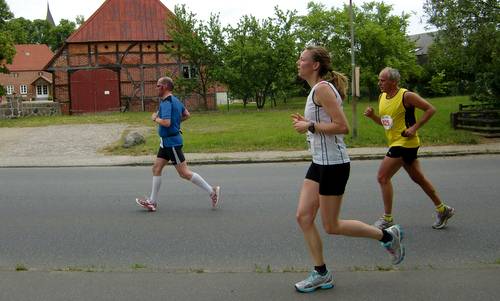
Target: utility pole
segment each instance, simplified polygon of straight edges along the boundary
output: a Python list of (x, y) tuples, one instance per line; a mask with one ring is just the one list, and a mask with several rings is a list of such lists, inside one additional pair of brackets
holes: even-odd
[(358, 135), (357, 112), (357, 83), (359, 79), (356, 76), (355, 58), (354, 45), (354, 32), (353, 11), (352, 0), (349, 1), (350, 11), (350, 17), (351, 39), (351, 68), (352, 66), (351, 74), (351, 78), (352, 84), (351, 82), (352, 102), (352, 136), (355, 140)]

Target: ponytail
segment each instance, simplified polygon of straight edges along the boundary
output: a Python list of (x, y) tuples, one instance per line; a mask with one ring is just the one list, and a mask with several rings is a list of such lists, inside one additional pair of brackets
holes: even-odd
[(344, 100), (346, 98), (348, 86), (348, 81), (347, 77), (343, 74), (339, 72), (331, 70), (328, 71), (331, 73), (332, 78), (329, 82), (333, 84), (336, 89), (339, 93), (340, 97)]

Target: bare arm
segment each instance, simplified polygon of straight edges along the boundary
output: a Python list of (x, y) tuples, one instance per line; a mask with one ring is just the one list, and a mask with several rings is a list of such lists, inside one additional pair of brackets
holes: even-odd
[(420, 119), (412, 126), (405, 131), (406, 135), (411, 136), (415, 135), (418, 129), (422, 127), (426, 123), (429, 121), (436, 111), (435, 107), (428, 102), (417, 94), (413, 92), (406, 92), (404, 97), (406, 106), (413, 106), (425, 112)]
[(377, 124), (380, 125), (382, 125), (382, 123), (379, 116), (375, 114), (374, 109), (370, 106), (369, 106), (365, 109), (364, 114), (365, 116), (369, 118)]
[(158, 117), (158, 113), (156, 112), (154, 113), (153, 113), (151, 117), (154, 122), (165, 127), (169, 127), (171, 124), (171, 120), (169, 119), (162, 119)]
[(181, 120), (184, 121), (190, 118), (190, 112), (185, 108), (182, 114), (182, 116)]
[[(315, 93), (317, 103), (322, 106), (326, 113), (331, 117), (332, 121), (331, 123), (315, 123), (315, 132), (323, 133), (332, 135), (339, 134), (345, 134), (349, 133), (349, 128), (347, 119), (340, 106), (340, 105), (337, 101), (336, 95), (330, 87), (326, 85), (319, 85)], [(298, 133), (306, 133), (311, 122), (298, 114), (292, 115), (294, 123), (294, 127)]]

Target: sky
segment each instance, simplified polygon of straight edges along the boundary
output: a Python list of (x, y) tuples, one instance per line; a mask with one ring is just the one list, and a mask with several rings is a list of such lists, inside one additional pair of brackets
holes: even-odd
[[(297, 10), (299, 14), (306, 14), (308, 0), (254, 0), (250, 1), (208, 0), (160, 0), (173, 12), (175, 5), (185, 4), (189, 11), (193, 12), (201, 19), (207, 20), (211, 13), (220, 13), (220, 18), (223, 25), (231, 24), (235, 25), (243, 14), (252, 15), (260, 19), (266, 18), (274, 15), (274, 7), (277, 6), (282, 10)], [(61, 19), (68, 19), (74, 21), (78, 15), (83, 15), (86, 21), (104, 2), (103, 0), (5, 0), (16, 17), (23, 17), (30, 20), (37, 19), (45, 19), (47, 2), (49, 3), (50, 9), (55, 22), (58, 24)], [(398, 15), (403, 12), (412, 14), (408, 34), (415, 34), (428, 31), (426, 27), (423, 5), (426, 0), (413, 0), (409, 1), (395, 0), (382, 0), (387, 4), (393, 5), (393, 13)], [(349, 0), (315, 0), (314, 2), (323, 4), (328, 8), (333, 7), (340, 8), (344, 4), (348, 4)], [(364, 2), (370, 2), (367, 0), (352, 0), (357, 6)]]

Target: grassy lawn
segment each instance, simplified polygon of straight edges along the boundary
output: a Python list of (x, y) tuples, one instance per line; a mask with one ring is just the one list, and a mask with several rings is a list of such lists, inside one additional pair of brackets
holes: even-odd
[[(303, 109), (306, 97), (289, 100), (286, 104), (281, 103), (276, 107), (258, 111), (254, 105), (250, 104), (245, 108), (239, 104), (231, 105), (228, 110), (227, 104), (220, 107), (218, 112), (192, 112), (192, 118), (183, 124), (183, 132), (186, 143), (184, 152), (226, 152), (272, 150), (304, 150), (306, 146), (305, 137), (296, 133), (291, 126), (290, 114), (297, 112), (303, 113)], [(115, 154), (139, 155), (156, 153), (158, 146), (158, 141), (155, 128), (149, 118), (150, 113), (114, 113), (78, 116), (37, 117), (14, 120), (0, 120), (0, 127), (28, 127), (67, 124), (98, 123), (126, 123), (135, 126), (145, 125), (151, 127), (150, 135), (146, 138), (147, 144), (124, 150), (119, 142), (107, 148), (105, 152)], [(456, 144), (472, 144), (479, 143), (480, 138), (468, 132), (450, 129), (449, 113), (458, 110), (458, 104), (465, 104), (469, 102), (469, 97), (445, 97), (428, 99), (437, 109), (437, 113), (425, 127), (419, 132), (424, 145)], [(376, 125), (361, 114), (369, 103), (360, 101), (357, 108), (358, 124), (358, 138), (354, 139), (348, 134), (346, 141), (349, 147), (374, 146), (385, 146), (385, 138), (382, 127)], [(352, 120), (352, 105), (345, 102), (344, 109), (349, 120)], [(371, 105), (376, 107), (376, 103), (372, 102)]]

